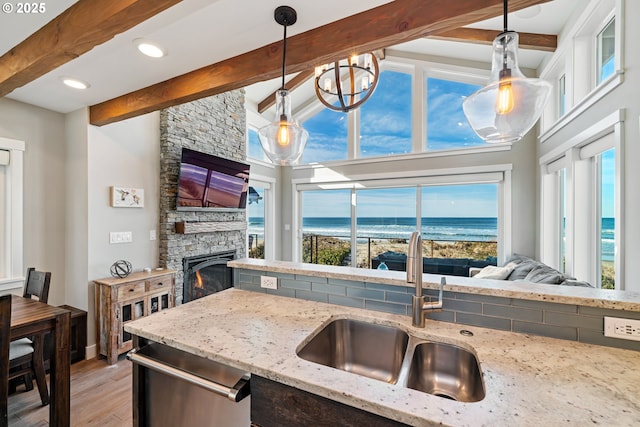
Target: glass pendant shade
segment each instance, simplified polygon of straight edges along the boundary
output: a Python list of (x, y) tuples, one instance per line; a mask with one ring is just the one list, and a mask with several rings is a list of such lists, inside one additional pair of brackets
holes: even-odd
[(518, 33), (511, 31), (506, 31), (497, 36), (493, 43), (492, 69), (489, 84), (467, 97), (463, 103), (463, 110), (471, 126), (478, 135), (488, 143), (495, 143), (514, 142), (520, 140), (534, 125), (540, 117), (551, 92), (551, 84), (541, 79), (533, 78), (527, 78), (519, 69), (517, 59)]
[(282, 89), (277, 91), (276, 96), (276, 116), (274, 122), (259, 129), (258, 134), (261, 145), (268, 158), (275, 164), (284, 165), (282, 166), (296, 164), (300, 158), (306, 145), (309, 135), (307, 131), (303, 128), (292, 118), (291, 109), (291, 97), (288, 90)]

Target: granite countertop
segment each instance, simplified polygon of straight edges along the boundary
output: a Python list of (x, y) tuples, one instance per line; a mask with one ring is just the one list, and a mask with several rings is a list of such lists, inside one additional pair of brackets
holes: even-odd
[[(609, 290), (584, 287), (552, 285), (520, 281), (516, 281), (485, 279), (455, 276), (447, 276), (447, 282), (446, 291), (493, 296), (578, 305), (610, 309), (634, 311), (640, 311), (640, 292)], [(247, 258), (229, 261), (227, 265), (233, 268), (247, 269), (289, 274), (298, 274), (347, 280), (364, 281), (406, 287), (406, 272), (323, 265)], [(437, 289), (442, 274), (425, 274), (423, 287)]]
[[(416, 426), (441, 425), (464, 426), (565, 425), (600, 425), (640, 426), (640, 369), (640, 352), (583, 344), (574, 342), (466, 326), (474, 335), (470, 337), (460, 335), (461, 325), (427, 320), (425, 329), (413, 328), (409, 317), (257, 293), (232, 288), (126, 324), (125, 329), (131, 333), (197, 355), (386, 417)], [(487, 396), (479, 402), (467, 403), (457, 402), (309, 362), (298, 357), (295, 352), (327, 323), (336, 318), (351, 318), (396, 326), (421, 339), (429, 339), (451, 343), (473, 351), (480, 362)]]

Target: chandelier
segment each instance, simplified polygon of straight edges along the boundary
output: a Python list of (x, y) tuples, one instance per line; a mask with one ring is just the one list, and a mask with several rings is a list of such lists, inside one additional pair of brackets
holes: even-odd
[(315, 68), (315, 91), (318, 98), (326, 107), (332, 110), (346, 112), (357, 108), (365, 102), (373, 93), (378, 81), (379, 71), (378, 61), (373, 53), (369, 52), (359, 55), (353, 55), (347, 59), (343, 59), (330, 64), (320, 66)]
[(274, 16), (275, 21), (284, 27), (282, 71), (282, 82), (281, 87), (276, 93), (276, 110), (274, 122), (259, 129), (258, 134), (261, 145), (267, 156), (274, 164), (285, 165), (295, 164), (301, 156), (305, 147), (309, 134), (293, 119), (291, 111), (291, 95), (285, 88), (286, 54), (286, 32), (287, 26), (292, 25), (297, 21), (297, 12), (289, 6), (280, 6), (275, 9)]
[(551, 85), (542, 79), (528, 78), (519, 70), (517, 58), (518, 34), (507, 29), (507, 6), (508, 0), (504, 0), (504, 11), (503, 15), (504, 31), (497, 36), (493, 43), (492, 66), (489, 84), (467, 97), (463, 103), (463, 110), (473, 130), (484, 140), (488, 143), (514, 142), (519, 140), (530, 130), (540, 117), (551, 92)]

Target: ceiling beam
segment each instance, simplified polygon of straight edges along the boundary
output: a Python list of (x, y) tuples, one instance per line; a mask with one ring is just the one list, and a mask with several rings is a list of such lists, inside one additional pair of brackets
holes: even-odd
[[(471, 28), (458, 28), (452, 30), (441, 32), (428, 36), (429, 39), (434, 39), (491, 45), (496, 37), (501, 31), (490, 30)], [(557, 35), (518, 32), (519, 38), (518, 48), (553, 52), (557, 49)]]
[(96, 46), (133, 27), (166, 9), (180, 2), (182, 0), (111, 0), (107, 1), (79, 0), (36, 32), (0, 57), (0, 97), (7, 95), (16, 89), (38, 78), (87, 52)]
[[(287, 69), (292, 73), (309, 69), (319, 64), (331, 62), (353, 52), (372, 51), (463, 26), (502, 15), (503, 0), (458, 0), (454, 2), (443, 2), (439, 0), (396, 0), (389, 3), (291, 37), (287, 38)], [(278, 41), (232, 58), (199, 69), (90, 107), (90, 123), (100, 126), (172, 106), (247, 86), (254, 83), (277, 77), (281, 73), (282, 42)], [(514, 11), (534, 5), (545, 3), (550, 0), (511, 0), (509, 10)]]
[[(285, 84), (285, 88), (290, 91), (292, 91), (304, 83), (315, 74), (314, 68), (310, 70), (303, 71), (291, 79)], [(275, 97), (278, 89), (261, 101), (258, 105), (258, 113), (262, 113), (275, 104)]]

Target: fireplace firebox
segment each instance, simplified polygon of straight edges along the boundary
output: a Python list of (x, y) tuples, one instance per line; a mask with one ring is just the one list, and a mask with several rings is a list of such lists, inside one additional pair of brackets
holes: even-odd
[(187, 302), (215, 293), (228, 288), (233, 287), (233, 280), (232, 269), (226, 266), (228, 261), (235, 259), (235, 251), (228, 251), (183, 258), (183, 270), (184, 274), (183, 287), (183, 303)]

